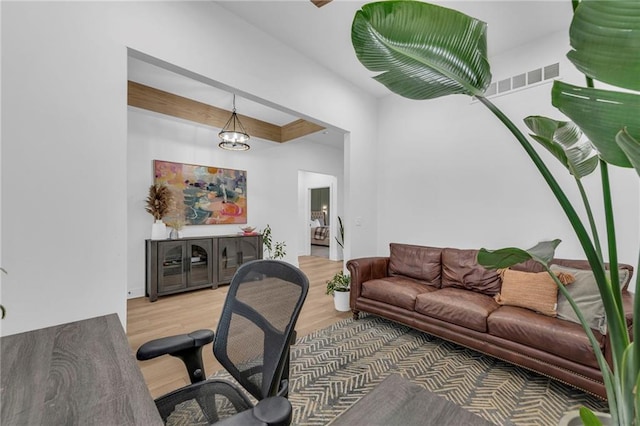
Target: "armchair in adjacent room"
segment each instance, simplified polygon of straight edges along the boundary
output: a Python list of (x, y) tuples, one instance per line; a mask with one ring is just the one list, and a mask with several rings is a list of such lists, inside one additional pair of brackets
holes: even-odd
[[(199, 330), (192, 333), (153, 340), (142, 345), (137, 352), (137, 360), (146, 360), (168, 354), (182, 359), (188, 371), (192, 384), (160, 397), (155, 401), (163, 421), (170, 424), (173, 420), (180, 424), (202, 423), (207, 424), (216, 423), (228, 425), (287, 425), (291, 423), (292, 408), (287, 398), (289, 389), (289, 357), (290, 347), (295, 341), (295, 325), (308, 291), (308, 280), (304, 273), (291, 264), (275, 260), (256, 260), (242, 265), (232, 279), (216, 332), (209, 330)], [(218, 378), (206, 379), (201, 353), (202, 347), (213, 341), (213, 354), (238, 384)], [(246, 391), (258, 402), (255, 406)]]

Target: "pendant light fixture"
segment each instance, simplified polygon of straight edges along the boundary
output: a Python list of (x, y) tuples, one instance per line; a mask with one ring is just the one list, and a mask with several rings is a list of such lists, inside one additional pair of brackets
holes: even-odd
[(250, 138), (244, 127), (237, 116), (235, 104), (235, 93), (233, 96), (233, 106), (232, 115), (219, 133), (220, 140), (219, 147), (227, 150), (238, 151), (246, 151), (251, 147), (246, 143)]

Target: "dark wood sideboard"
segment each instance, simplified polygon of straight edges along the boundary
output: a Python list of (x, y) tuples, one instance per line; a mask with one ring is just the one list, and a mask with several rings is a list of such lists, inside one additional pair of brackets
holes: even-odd
[(160, 296), (172, 294), (209, 287), (216, 288), (220, 285), (229, 283), (238, 267), (243, 263), (263, 257), (263, 247), (262, 236), (258, 233), (247, 235), (228, 235), (201, 237), (192, 237), (169, 240), (146, 240), (146, 295), (152, 303)]
[(128, 342), (121, 324), (116, 314), (103, 316), (8, 336), (0, 338), (1, 346), (0, 377), (0, 425), (142, 425), (147, 426), (163, 424)]

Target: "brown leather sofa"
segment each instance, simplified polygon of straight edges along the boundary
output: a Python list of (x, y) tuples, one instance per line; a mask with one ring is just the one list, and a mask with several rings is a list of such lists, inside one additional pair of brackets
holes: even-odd
[[(476, 262), (477, 251), (391, 243), (390, 256), (353, 259), (347, 262), (351, 277), (350, 305), (356, 320), (360, 312), (366, 312), (383, 317), (534, 371), (603, 398), (606, 394), (601, 373), (591, 346), (581, 325), (519, 307), (499, 305), (494, 299), (502, 284), (500, 275), (495, 271), (485, 269)], [(622, 283), (625, 308), (627, 312), (627, 326), (631, 328), (632, 314), (632, 295), (626, 290), (634, 269), (629, 265), (623, 264), (619, 267), (628, 271), (626, 282)], [(552, 264), (579, 269), (590, 269), (588, 262), (581, 260), (553, 259)], [(527, 262), (510, 268), (521, 271), (542, 272), (542, 266), (534, 262)], [(610, 361), (610, 352), (607, 336), (593, 330), (606, 356)]]

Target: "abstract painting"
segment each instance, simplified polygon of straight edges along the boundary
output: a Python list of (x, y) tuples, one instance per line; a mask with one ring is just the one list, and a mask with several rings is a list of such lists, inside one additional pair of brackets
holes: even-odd
[(189, 225), (239, 224), (247, 224), (247, 175), (246, 171), (207, 166), (177, 163), (173, 162), (154, 160), (154, 171), (155, 183), (166, 184), (171, 191), (177, 207), (183, 206), (185, 223)]

